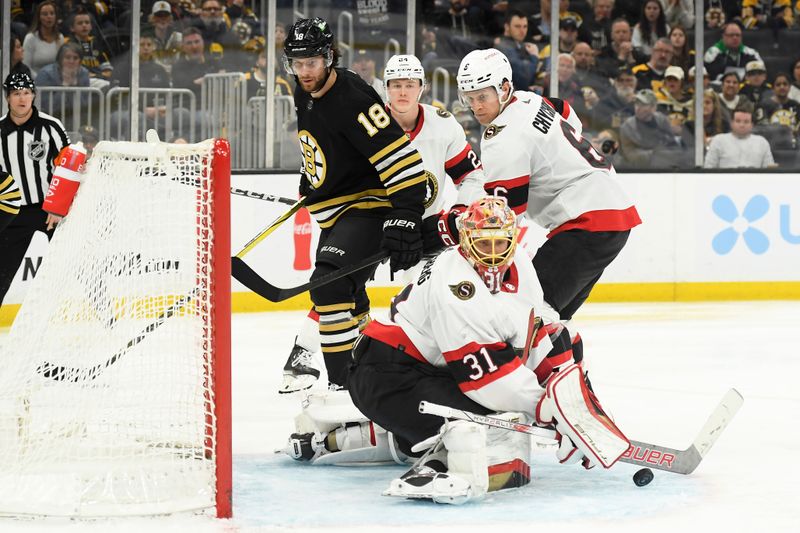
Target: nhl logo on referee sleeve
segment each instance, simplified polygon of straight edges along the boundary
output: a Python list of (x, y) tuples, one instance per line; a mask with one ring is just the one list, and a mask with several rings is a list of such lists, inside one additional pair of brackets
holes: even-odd
[(32, 140), (28, 145), (28, 157), (33, 160), (38, 161), (42, 160), (45, 156), (46, 152), (46, 145), (44, 141), (38, 140)]
[(484, 140), (488, 140), (500, 133), (506, 126), (504, 125), (498, 126), (491, 123), (486, 129), (484, 133)]
[(455, 296), (461, 300), (467, 300), (473, 297), (475, 293), (475, 288), (474, 284), (468, 281), (462, 281), (457, 284), (453, 285), (449, 285), (450, 290)]

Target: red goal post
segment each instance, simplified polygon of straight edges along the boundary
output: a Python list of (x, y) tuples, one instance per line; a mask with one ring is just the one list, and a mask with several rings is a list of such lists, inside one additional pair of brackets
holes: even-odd
[(103, 142), (96, 146), (69, 214), (59, 226), (2, 349), (5, 367), (0, 376), (0, 515), (93, 517), (141, 515), (215, 510), (216, 517), (232, 516), (230, 268), (230, 148), (227, 140), (210, 140), (195, 144)]

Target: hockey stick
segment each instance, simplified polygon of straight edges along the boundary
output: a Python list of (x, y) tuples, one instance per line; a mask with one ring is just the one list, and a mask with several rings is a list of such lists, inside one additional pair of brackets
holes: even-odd
[(196, 286), (188, 295), (181, 296), (178, 300), (166, 309), (151, 323), (147, 326), (136, 336), (128, 341), (125, 346), (104, 362), (91, 367), (82, 368), (57, 365), (46, 361), (37, 366), (37, 372), (48, 378), (58, 381), (69, 381), (73, 382), (94, 380), (107, 368), (114, 364), (133, 348), (159, 327), (195, 297), (201, 288)]
[(240, 259), (250, 251), (257, 245), (278, 228), (281, 224), (287, 220), (303, 207), (305, 201), (305, 197), (301, 197), (300, 199), (292, 203), (292, 207), (276, 219), (249, 241), (235, 257)]
[(279, 302), (319, 287), (380, 262), (388, 257), (387, 252), (382, 251), (358, 262), (341, 268), (328, 274), (319, 277), (299, 286), (288, 288), (278, 288), (266, 281), (254, 271), (238, 256), (232, 258), (232, 276), (255, 293), (272, 302)]
[[(739, 392), (731, 388), (723, 397), (695, 438), (692, 444), (685, 449), (681, 450), (639, 441), (631, 440), (631, 446), (619, 460), (623, 462), (684, 475), (690, 474), (695, 470), (735, 415), (743, 403), (743, 398)], [(525, 433), (555, 440), (556, 431), (530, 425), (517, 423), (481, 415), (428, 402), (422, 401), (419, 406), (420, 413), (465, 420), (493, 427)]]

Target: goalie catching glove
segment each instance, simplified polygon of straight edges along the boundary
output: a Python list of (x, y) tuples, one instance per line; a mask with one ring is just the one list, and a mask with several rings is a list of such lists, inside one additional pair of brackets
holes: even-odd
[(413, 211), (401, 209), (395, 209), (383, 223), (383, 236), (381, 247), (389, 253), (390, 259), (390, 268), (392, 272), (409, 269), (421, 260), (423, 247), (421, 216)]
[(630, 442), (603, 410), (593, 392), (589, 389), (580, 366), (573, 364), (558, 372), (548, 381), (545, 394), (536, 406), (536, 423), (543, 426), (554, 425), (558, 433), (559, 447), (557, 454), (560, 464), (574, 464), (580, 462), (587, 470), (599, 463), (605, 468), (609, 468), (630, 448)]

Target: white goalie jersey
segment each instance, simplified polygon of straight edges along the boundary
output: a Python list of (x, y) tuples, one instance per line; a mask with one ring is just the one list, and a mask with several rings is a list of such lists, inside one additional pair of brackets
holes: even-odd
[(490, 193), (496, 192), (507, 197), (510, 207), (519, 215), (526, 212), (532, 220), (550, 232), (549, 236), (570, 229), (582, 229), (590, 231), (625, 231), (641, 223), (632, 201), (618, 182), (612, 164), (594, 149), (589, 142), (581, 136), (581, 125), (575, 113), (565, 103), (562, 116), (548, 100), (534, 93), (516, 90), (513, 99), (485, 131), (481, 141), (481, 151), (486, 179), (485, 190)]
[[(546, 358), (552, 360), (555, 327), (542, 327), (533, 340), (534, 349), (527, 353), (526, 347), (531, 309), (536, 309), (537, 316), (544, 307), (542, 290), (532, 265), (524, 251), (518, 250), (500, 291), (494, 294), (489, 291), (478, 274), (464, 258), (457, 247), (452, 247), (427, 262), (415, 281), (406, 287), (393, 301), (390, 320), (374, 319), (363, 334), (402, 350), (419, 361), (449, 370), (463, 393), (482, 405), (492, 410), (523, 412), (531, 416), (543, 392), (536, 370)], [(570, 336), (565, 329), (558, 330), (567, 342)], [(558, 317), (544, 317), (544, 323), (550, 323)], [(561, 357), (572, 359), (571, 351)]]
[(447, 111), (425, 104), (419, 104), (420, 110), (417, 126), (412, 130), (406, 132), (410, 139), (412, 145), (420, 153), (425, 171), (427, 188), (423, 218), (439, 213), (450, 206), (444, 194), (446, 179), (448, 175), (459, 190), (455, 204), (469, 205), (473, 201), (483, 195), (484, 175), (481, 162), (467, 140), (463, 129), (456, 119)]

